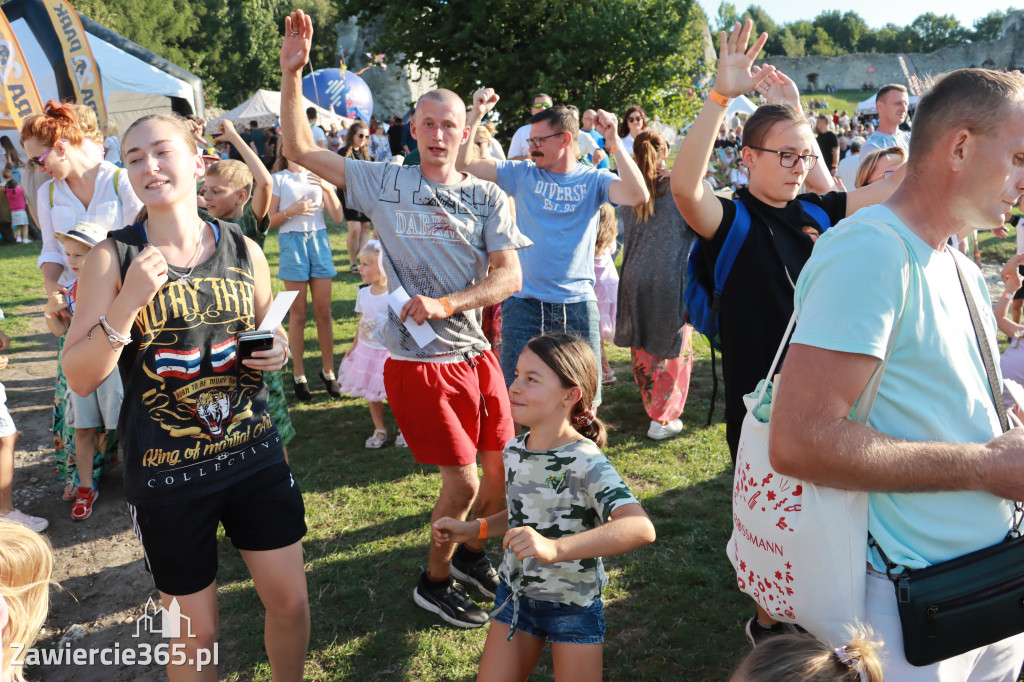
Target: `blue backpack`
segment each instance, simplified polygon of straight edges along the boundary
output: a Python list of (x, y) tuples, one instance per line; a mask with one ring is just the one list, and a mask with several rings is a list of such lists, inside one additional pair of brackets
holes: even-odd
[[(692, 247), (688, 257), (686, 279), (683, 297), (688, 322), (701, 334), (707, 338), (712, 350), (712, 369), (713, 389), (708, 421), (710, 426), (717, 395), (717, 376), (713, 351), (722, 349), (719, 333), (719, 312), (721, 295), (730, 272), (750, 230), (751, 220), (750, 213), (742, 201), (733, 200), (736, 210), (736, 214), (715, 263), (713, 277), (709, 277), (701, 240), (697, 240)], [(804, 200), (800, 200), (804, 212), (812, 218), (824, 232), (832, 225), (826, 212), (819, 206)], [(708, 289), (709, 280), (713, 280), (713, 289)]]

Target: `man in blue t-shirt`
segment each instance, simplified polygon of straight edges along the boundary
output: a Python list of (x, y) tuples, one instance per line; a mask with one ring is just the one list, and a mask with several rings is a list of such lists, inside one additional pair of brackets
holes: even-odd
[[(614, 155), (620, 175), (579, 164), (577, 150), (578, 121), (566, 106), (560, 105), (545, 109), (530, 118), (531, 135), (528, 141), (531, 160), (498, 162), (492, 159), (474, 159), (473, 144), (461, 146), (456, 168), (493, 182), (515, 199), (518, 227), (535, 244), (521, 253), (523, 284), (521, 291), (502, 302), (501, 366), (507, 385), (512, 382), (519, 353), (531, 337), (553, 330), (575, 333), (588, 342), (599, 359), (600, 355), (599, 316), (594, 289), (594, 253), (600, 206), (604, 203), (637, 207), (649, 200), (649, 192), (638, 168), (619, 141), (615, 116), (600, 110), (594, 124), (605, 139), (605, 149)], [(469, 119), (471, 141), (482, 119), (500, 99), (493, 89), (483, 88), (475, 93)]]
[[(884, 678), (899, 680), (1016, 680), (1024, 657), (1024, 634), (1010, 637), (927, 666), (914, 667), (905, 660), (895, 590), (886, 575), (933, 566), (1003, 541), (1012, 523), (1011, 500), (1024, 500), (1024, 428), (1004, 432), (999, 362), (983, 361), (983, 348), (997, 360), (996, 327), (985, 279), (971, 261), (947, 245), (948, 238), (977, 228), (1001, 226), (1024, 187), (1024, 131), (1016, 123), (1024, 114), (1024, 78), (982, 69), (962, 69), (943, 76), (920, 101), (905, 180), (886, 203), (861, 209), (818, 239), (795, 287), (795, 306), (799, 321), (786, 357), (771, 416), (770, 461), (779, 474), (830, 487), (868, 492), (867, 530), (878, 545), (858, 548), (867, 551), (866, 595), (852, 595), (865, 606), (864, 619), (887, 645)], [(848, 416), (886, 351), (891, 347), (867, 426), (850, 420)], [(848, 523), (844, 517), (811, 519), (834, 528)], [(787, 552), (786, 560), (799, 565), (802, 556)], [(837, 581), (834, 590), (850, 589)]]

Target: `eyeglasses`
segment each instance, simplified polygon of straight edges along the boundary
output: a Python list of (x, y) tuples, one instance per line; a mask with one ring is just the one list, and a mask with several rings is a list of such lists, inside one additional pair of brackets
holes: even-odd
[(543, 140), (553, 137), (562, 135), (566, 132), (564, 131), (558, 132), (545, 136), (534, 138), (527, 138), (527, 143), (532, 147), (538, 147), (542, 144)]
[(627, 118), (628, 123), (629, 122), (638, 122), (643, 120), (641, 116), (637, 115), (635, 116), (631, 116)]
[(748, 145), (752, 149), (772, 153), (779, 155), (780, 165), (784, 168), (794, 168), (798, 159), (802, 162), (805, 170), (811, 170), (815, 165), (818, 156), (813, 154), (801, 155), (794, 152), (788, 152), (764, 148)]
[(358, 133), (353, 136), (356, 138), (364, 138), (368, 136), (364, 133)]
[(45, 160), (49, 154), (53, 151), (54, 147), (55, 146), (51, 146), (48, 150), (38, 157), (29, 159), (29, 162), (38, 165), (39, 167), (43, 167)]
[(553, 105), (552, 104), (551, 102), (542, 102), (532, 104), (533, 108), (549, 108)]

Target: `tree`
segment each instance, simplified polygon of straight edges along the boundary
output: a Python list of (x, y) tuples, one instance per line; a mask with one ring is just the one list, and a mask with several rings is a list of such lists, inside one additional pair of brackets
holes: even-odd
[(820, 26), (814, 28), (813, 38), (813, 42), (809, 48), (809, 52), (813, 55), (832, 56), (841, 53), (827, 32)]
[(621, 112), (630, 104), (637, 104), (666, 121), (678, 121), (694, 106), (693, 81), (702, 64), (701, 36), (708, 20), (691, 0), (596, 0), (585, 3), (557, 0), (539, 3), (522, 0), (411, 0), (402, 4), (386, 0), (342, 0), (342, 13), (379, 21), (383, 31), (374, 49), (390, 54), (402, 53), (421, 69), (437, 69), (438, 83), (468, 99), (476, 87), (495, 86), (503, 100), (499, 106), (505, 133), (523, 123), (533, 94), (544, 91), (558, 101)]
[(931, 52), (941, 48), (966, 42), (969, 36), (968, 32), (953, 15), (939, 15), (929, 12), (918, 17), (912, 22), (909, 28), (919, 36), (921, 44), (920, 51), (925, 52)]
[(973, 26), (974, 30), (970, 33), (970, 41), (975, 42), (988, 41), (997, 39), (1003, 22), (1006, 18), (1009, 12), (1016, 11), (1012, 6), (1007, 11), (995, 10), (992, 11), (984, 17), (975, 21)]
[(797, 57), (806, 55), (806, 50), (805, 39), (796, 36), (789, 26), (783, 29), (781, 40), (784, 55)]
[(729, 31), (735, 23), (739, 22), (741, 18), (734, 4), (724, 1), (719, 4), (717, 12), (717, 26), (712, 28), (713, 37), (716, 37), (718, 32), (723, 31)]
[(838, 10), (822, 11), (812, 22), (814, 26), (823, 29), (839, 53), (848, 53), (857, 52), (861, 38), (870, 31), (865, 21), (856, 12), (848, 11), (842, 14)]
[(745, 19), (749, 18), (753, 21), (754, 29), (757, 33), (768, 32), (768, 39), (764, 48), (764, 54), (768, 56), (786, 54), (781, 42), (781, 33), (782, 27), (777, 24), (768, 14), (763, 8), (758, 5), (750, 5), (742, 17)]
[(78, 11), (162, 57), (201, 77), (209, 104), (233, 107), (260, 88), (278, 89), (280, 81), (278, 58), (284, 16), (293, 9), (302, 8), (313, 16), (317, 29), (314, 39), (312, 60), (319, 67), (335, 65), (336, 36), (333, 27), (337, 13), (330, 0), (209, 0), (200, 3), (186, 0), (75, 0), (75, 6)]

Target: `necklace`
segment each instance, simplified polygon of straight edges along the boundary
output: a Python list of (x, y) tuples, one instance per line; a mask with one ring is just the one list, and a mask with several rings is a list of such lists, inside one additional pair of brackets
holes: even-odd
[[(190, 269), (183, 275), (176, 271), (183, 269), (174, 267), (167, 263), (169, 273), (174, 273), (177, 277), (176, 281), (185, 286), (191, 285), (190, 277), (196, 266), (202, 249), (202, 239), (204, 222), (200, 222), (198, 232), (198, 238), (195, 250), (187, 266)], [(148, 235), (148, 219), (145, 226)]]

